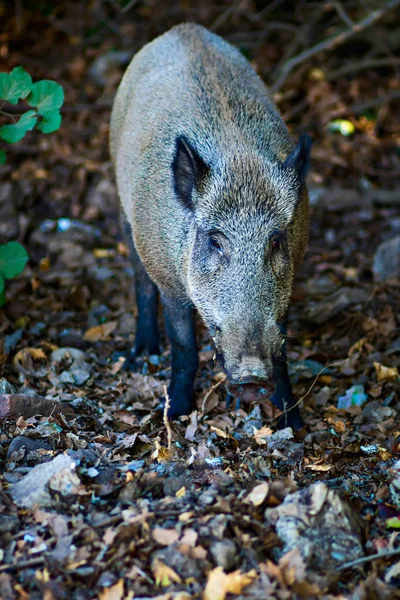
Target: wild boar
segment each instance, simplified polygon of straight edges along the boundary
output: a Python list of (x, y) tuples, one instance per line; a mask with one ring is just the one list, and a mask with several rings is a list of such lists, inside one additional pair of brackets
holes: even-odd
[(226, 373), (230, 393), (246, 402), (272, 396), (272, 402), (284, 412), (279, 426), (302, 427), (302, 422), (288, 376), (285, 349), (286, 322), (295, 271), (303, 258), (308, 238), (308, 196), (305, 181), (310, 145), (309, 137), (304, 134), (294, 143), (265, 85), (239, 50), (197, 24), (181, 24), (154, 40), (135, 55), (120, 84), (113, 107), (110, 132), (110, 146), (120, 200), (132, 243), (138, 311), (138, 322), (132, 360), (144, 351), (150, 354), (160, 352), (157, 318), (158, 293), (162, 300), (172, 355), (172, 374), (168, 392), (171, 402), (169, 413), (172, 418), (190, 413), (193, 408), (193, 390), (198, 363), (194, 318), (196, 310), (210, 331), (220, 361)]

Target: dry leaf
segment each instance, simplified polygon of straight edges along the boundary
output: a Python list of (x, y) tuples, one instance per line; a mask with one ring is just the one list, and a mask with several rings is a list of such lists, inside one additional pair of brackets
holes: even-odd
[(211, 430), (216, 432), (218, 436), (219, 436), (226, 439), (227, 437), (228, 439), (228, 434), (218, 427), (214, 426), (211, 426), (210, 428)]
[(124, 597), (124, 582), (122, 578), (116, 584), (110, 587), (104, 588), (99, 594), (99, 600), (122, 600)]
[(265, 482), (255, 486), (245, 499), (245, 502), (253, 505), (257, 507), (261, 505), (265, 500), (268, 494), (269, 489), (269, 485)]
[(47, 359), (46, 355), (42, 349), (38, 348), (31, 347), (27, 347), (17, 352), (15, 356), (14, 355), (13, 363), (16, 370), (25, 374), (26, 375), (35, 375), (36, 372), (33, 366), (33, 360), (46, 361)]
[(152, 562), (152, 570), (156, 581), (156, 585), (165, 587), (169, 586), (172, 582), (181, 583), (181, 579), (179, 575), (175, 571), (160, 560), (157, 559)]
[(273, 433), (272, 429), (267, 426), (265, 426), (258, 430), (254, 430), (254, 437), (257, 444), (261, 445), (265, 445), (268, 443), (267, 440), (269, 436)]
[(217, 567), (209, 573), (206, 587), (204, 593), (203, 600), (224, 600), (228, 593), (235, 594), (240, 594), (242, 590), (253, 582), (256, 576), (255, 569), (247, 573), (243, 573), (239, 570), (228, 574), (224, 572), (222, 567)]
[(381, 364), (377, 362), (373, 362), (376, 372), (378, 382), (389, 381), (396, 380), (399, 375), (397, 368), (393, 367), (388, 367)]
[(198, 534), (195, 530), (189, 528), (185, 529), (184, 534), (180, 540), (180, 544), (183, 544), (191, 547), (195, 547), (198, 538)]
[(84, 335), (83, 338), (85, 341), (94, 342), (105, 338), (116, 329), (117, 325), (117, 321), (110, 321), (101, 325), (92, 327), (87, 330)]
[(390, 567), (390, 568), (385, 575), (385, 579), (386, 583), (391, 583), (391, 580), (396, 578), (400, 576), (400, 561)]
[(304, 465), (304, 468), (312, 470), (312, 471), (323, 472), (329, 471), (332, 467), (332, 465), (315, 463), (314, 464), (308, 465)]
[(184, 496), (186, 492), (186, 490), (185, 486), (183, 486), (175, 493), (176, 498), (180, 498)]
[(164, 546), (168, 546), (176, 542), (179, 538), (178, 532), (174, 529), (167, 529), (160, 527), (155, 527), (152, 532), (152, 536), (155, 541), (160, 544)]

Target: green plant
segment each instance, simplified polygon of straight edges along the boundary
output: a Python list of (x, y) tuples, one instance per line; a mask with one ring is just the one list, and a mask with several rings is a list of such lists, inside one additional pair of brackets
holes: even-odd
[[(62, 86), (52, 80), (41, 80), (33, 83), (31, 77), (22, 66), (14, 68), (10, 73), (0, 72), (0, 114), (10, 119), (13, 123), (0, 125), (0, 139), (8, 143), (14, 143), (20, 141), (28, 131), (32, 130), (35, 126), (43, 133), (50, 133), (56, 131), (60, 126), (62, 120), (60, 109), (64, 101), (64, 92)], [(6, 104), (15, 105), (21, 103), (21, 114), (12, 114), (6, 110)], [(6, 152), (0, 148), (0, 165), (6, 161)]]
[[(61, 119), (60, 109), (64, 101), (64, 92), (62, 86), (52, 80), (43, 80), (33, 83), (31, 77), (22, 66), (14, 68), (10, 73), (0, 72), (0, 114), (13, 122), (0, 125), (0, 139), (8, 143), (14, 143), (20, 141), (28, 131), (32, 130), (35, 126), (43, 133), (50, 133), (55, 131), (60, 127)], [(14, 241), (0, 245), (0, 307), (6, 302), (5, 289), (5, 281), (14, 278), (22, 272), (28, 259), (28, 255), (24, 247), (17, 242)], [(21, 110), (19, 115), (6, 110), (8, 105), (17, 105)], [(0, 148), (0, 165), (6, 161), (6, 152)]]
[(13, 241), (0, 245), (0, 306), (4, 305), (6, 299), (5, 294), (5, 281), (14, 278), (21, 273), (25, 266), (28, 259), (28, 255), (24, 247), (17, 242)]

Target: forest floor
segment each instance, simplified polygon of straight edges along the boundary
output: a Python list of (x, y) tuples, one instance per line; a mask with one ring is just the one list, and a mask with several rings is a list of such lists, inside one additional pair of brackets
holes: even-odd
[[(169, 345), (165, 342), (162, 357), (145, 357), (141, 372), (125, 372), (123, 356), (134, 340), (135, 316), (131, 264), (119, 230), (117, 202), (107, 147), (110, 106), (127, 57), (170, 25), (187, 20), (200, 21), (240, 45), (264, 77), (294, 30), (301, 31), (302, 15), (279, 6), (268, 16), (288, 24), (261, 37), (263, 22), (246, 17), (262, 13), (250, 2), (198, 10), (189, 3), (166, 2), (162, 7), (144, 0), (123, 14), (113, 2), (62, 2), (39, 10), (26, 3), (0, 3), (5, 28), (0, 37), (0, 72), (22, 64), (34, 78), (52, 78), (63, 85), (66, 97), (61, 130), (48, 136), (31, 133), (25, 141), (7, 149), (8, 161), (0, 170), (0, 232), (2, 241), (17, 239), (28, 249), (30, 260), (22, 275), (7, 287), (7, 302), (0, 313), (0, 462), (0, 597), (6, 600), (148, 598), (190, 600), (321, 598), (358, 600), (400, 598), (400, 283), (387, 272), (399, 262), (400, 206), (397, 187), (400, 170), (398, 103), (395, 63), (342, 71), (370, 56), (381, 29), (334, 54), (322, 54), (293, 73), (275, 97), (294, 135), (307, 130), (315, 138), (310, 176), (311, 221), (309, 250), (295, 284), (290, 319), (289, 372), (306, 426), (294, 435), (291, 429), (277, 430), (269, 401), (236, 410), (225, 406), (223, 376), (212, 361), (213, 349), (203, 324), (198, 324), (200, 367), (196, 385), (197, 411), (170, 424), (156, 408), (170, 376)], [(315, 19), (314, 41), (339, 25), (330, 12), (324, 22)], [(400, 30), (400, 21), (390, 13), (381, 25), (394, 62), (389, 33)], [(385, 252), (376, 253), (380, 243), (391, 241)], [(339, 127), (352, 128), (350, 137), (337, 132)]]

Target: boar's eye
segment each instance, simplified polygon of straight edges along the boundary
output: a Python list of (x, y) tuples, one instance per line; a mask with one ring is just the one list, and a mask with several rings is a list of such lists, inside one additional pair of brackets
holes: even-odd
[(270, 254), (272, 258), (272, 256), (277, 253), (285, 247), (286, 237), (284, 232), (274, 232), (271, 237), (269, 241)]
[(221, 256), (225, 255), (224, 254), (224, 251), (222, 243), (221, 236), (220, 236), (214, 232), (209, 233), (209, 242), (210, 248)]

